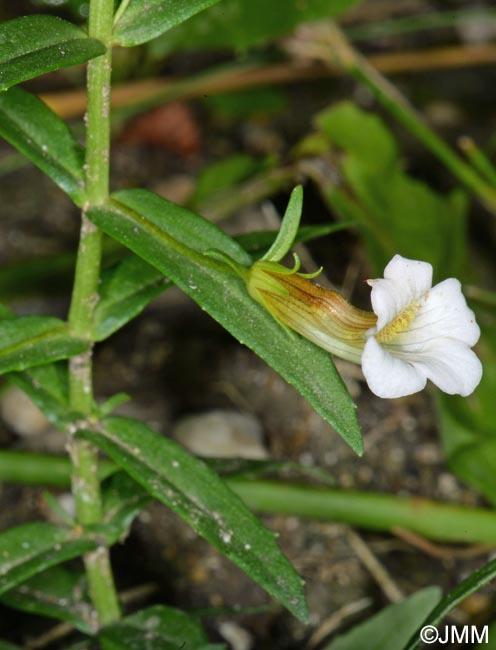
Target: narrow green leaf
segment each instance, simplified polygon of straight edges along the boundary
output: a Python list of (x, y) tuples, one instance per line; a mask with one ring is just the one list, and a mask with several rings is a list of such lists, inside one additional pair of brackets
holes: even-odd
[(0, 90), (6, 90), (11, 86), (45, 73), (85, 62), (106, 52), (104, 45), (95, 39), (91, 39), (78, 27), (59, 18), (46, 15), (31, 15), (0, 23)]
[(354, 405), (332, 362), (330, 355), (306, 340), (281, 328), (267, 312), (250, 298), (242, 281), (225, 265), (201, 254), (216, 248), (242, 266), (248, 266), (251, 262), (249, 255), (232, 239), (210, 222), (145, 190), (127, 190), (115, 194), (112, 203), (89, 210), (89, 217), (107, 233), (128, 247), (167, 276), (241, 342), (251, 348), (301, 393), (324, 419), (331, 423), (357, 453), (362, 454), (362, 442)]
[(30, 578), (34, 575), (50, 567), (83, 554), (97, 547), (96, 542), (88, 538), (76, 537), (69, 529), (63, 529), (49, 523), (29, 523), (8, 530), (0, 534), (0, 594), (4, 593)]
[(32, 366), (41, 365), (53, 361), (67, 358), (84, 351), (88, 346), (88, 342), (72, 337), (66, 324), (58, 319), (50, 317), (38, 316), (21, 316), (0, 321), (0, 373), (23, 370)]
[(9, 378), (20, 388), (25, 392), (38, 407), (57, 428), (64, 429), (66, 425), (81, 417), (71, 409), (69, 403), (67, 367), (61, 364), (49, 364), (31, 368), (21, 373), (12, 373)]
[[(83, 150), (66, 125), (51, 109), (35, 96), (20, 88), (13, 88), (8, 91), (0, 94), (0, 135), (33, 162), (70, 196), (78, 206), (84, 202), (84, 191)], [(74, 264), (68, 255), (59, 259), (63, 267)]]
[(189, 650), (221, 650), (226, 645), (210, 645), (205, 634), (199, 622), (181, 610), (160, 605), (145, 609), (125, 618), (121, 621), (104, 629), (99, 636), (102, 646), (102, 650), (122, 650), (127, 647), (136, 650), (175, 650), (182, 648)]
[(76, 525), (76, 522), (74, 518), (57, 499), (54, 495), (48, 492), (44, 491), (43, 493), (43, 497), (51, 513), (59, 525), (68, 527), (72, 527)]
[(241, 458), (226, 458), (204, 457), (201, 459), (212, 469), (221, 476), (231, 478), (243, 478), (247, 479), (273, 475), (283, 476), (287, 479), (299, 479), (303, 478), (318, 481), (325, 485), (335, 485), (335, 478), (327, 471), (320, 467), (308, 466), (289, 461), (261, 460), (256, 460)]
[(111, 414), (115, 410), (121, 405), (131, 400), (131, 396), (126, 393), (118, 393), (113, 395), (98, 406), (98, 410), (100, 417), (104, 417)]
[(308, 618), (301, 580), (276, 544), (273, 534), (266, 529), (244, 504), (207, 465), (187, 452), (175, 443), (161, 436), (140, 422), (122, 417), (111, 417), (102, 421), (100, 431), (88, 431), (78, 434), (97, 445), (151, 494), (172, 509), (200, 534), (213, 544), (298, 617), (304, 621)]
[(399, 603), (388, 606), (380, 612), (364, 622), (354, 627), (348, 632), (338, 637), (322, 649), (324, 650), (382, 650), (400, 650), (427, 615), (439, 601), (441, 597), (441, 590), (437, 587), (429, 587), (417, 592)]
[(275, 262), (279, 262), (288, 253), (294, 242), (297, 234), (300, 221), (303, 203), (303, 188), (299, 184), (292, 192), (276, 239), (262, 259)]
[[(277, 236), (277, 231), (269, 231), (256, 231), (235, 235), (234, 239), (249, 253), (255, 258), (259, 259), (263, 253), (271, 247)], [(350, 228), (356, 225), (356, 221), (343, 221), (339, 223), (304, 226), (300, 226), (294, 240), (294, 244), (309, 242), (314, 240), (342, 230)]]
[(117, 45), (132, 46), (144, 43), (162, 34), (171, 28), (176, 26), (208, 7), (215, 4), (220, 0), (130, 0), (129, 4), (117, 23), (114, 30), (114, 40)]
[(477, 591), (486, 584), (496, 578), (496, 559), (473, 572), (473, 573), (444, 597), (419, 626), (415, 633), (411, 637), (409, 641), (402, 650), (413, 650), (418, 647), (421, 641), (420, 630), (426, 626), (435, 626), (452, 610), (461, 602), (471, 594)]
[(151, 501), (151, 497), (147, 491), (138, 483), (131, 478), (126, 472), (118, 471), (106, 480), (103, 487), (103, 504), (104, 516), (103, 520), (106, 527), (114, 528), (116, 532), (115, 538), (119, 538), (126, 534), (132, 522), (139, 512)]
[(4, 594), (0, 599), (3, 604), (11, 607), (42, 616), (46, 616), (70, 623), (83, 633), (90, 634), (94, 633), (96, 617), (88, 595), (86, 580), (84, 572), (60, 566), (55, 566), (31, 578), (17, 587)]
[(119, 262), (112, 268), (104, 272), (99, 292), (100, 300), (95, 311), (94, 324), (94, 337), (96, 341), (100, 341), (108, 337), (140, 313), (151, 300), (172, 285), (161, 273), (138, 257), (132, 255)]
[[(153, 225), (158, 237), (161, 231), (181, 244), (202, 254), (211, 249), (218, 249), (233, 259), (239, 264), (247, 266), (252, 263), (252, 258), (230, 237), (223, 232), (218, 226), (187, 209), (144, 189), (133, 189), (116, 192), (111, 196), (113, 200), (109, 202), (108, 208), (120, 210), (124, 207), (129, 209), (129, 217), (143, 221), (143, 226)], [(139, 239), (140, 231), (140, 223), (134, 223), (131, 233), (134, 239)], [(147, 233), (146, 228), (143, 234)]]
[(183, 49), (226, 48), (242, 50), (273, 39), (289, 32), (300, 23), (330, 18), (338, 15), (358, 2), (355, 0), (272, 0), (268, 2), (264, 0), (223, 0), (225, 1), (207, 10), (202, 14), (177, 27), (160, 38), (158, 43), (154, 43), (156, 53), (167, 52), (174, 48)]

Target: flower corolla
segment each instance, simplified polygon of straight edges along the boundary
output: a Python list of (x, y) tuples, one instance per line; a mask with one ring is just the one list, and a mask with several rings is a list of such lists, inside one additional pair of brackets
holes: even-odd
[(470, 348), (478, 342), (480, 331), (473, 312), (467, 305), (458, 280), (450, 277), (432, 288), (432, 267), (429, 263), (408, 259), (396, 254), (386, 267), (383, 279), (370, 280), (372, 305), (377, 318), (377, 324), (366, 333), (366, 340), (361, 359), (363, 373), (372, 392), (381, 397), (400, 397), (414, 393), (424, 388), (428, 379), (446, 393), (466, 396), (473, 392), (481, 380), (482, 366), (477, 356)]
[(258, 261), (250, 268), (245, 279), (250, 295), (261, 304), (280, 322), (335, 355), (356, 363), (361, 363), (365, 378), (373, 393), (384, 398), (402, 397), (423, 390), (428, 379), (446, 393), (467, 396), (477, 387), (482, 375), (482, 365), (471, 348), (479, 340), (480, 332), (473, 312), (467, 305), (458, 280), (450, 277), (432, 288), (432, 267), (429, 263), (408, 259), (396, 254), (386, 267), (382, 279), (369, 280), (373, 312), (358, 309), (345, 300), (339, 293), (322, 288), (310, 281), (316, 274), (299, 274), (299, 259), (292, 270), (272, 261)]

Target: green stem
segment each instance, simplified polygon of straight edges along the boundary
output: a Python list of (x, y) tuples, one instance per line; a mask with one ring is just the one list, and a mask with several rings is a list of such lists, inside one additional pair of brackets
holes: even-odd
[(343, 33), (336, 25), (331, 25), (330, 30), (330, 39), (332, 43), (332, 51), (329, 55), (330, 60), (333, 55), (340, 66), (369, 88), (379, 103), (387, 110), (430, 150), (459, 180), (466, 187), (479, 197), (486, 206), (492, 213), (496, 215), (496, 190), (492, 187), (468, 164), (449, 147), (422, 119), (410, 105), (402, 94), (362, 56), (353, 48)]
[[(341, 522), (376, 531), (393, 531), (401, 528), (435, 540), (455, 543), (459, 542), (496, 545), (496, 513), (490, 509), (473, 508), (416, 497), (401, 497), (380, 493), (303, 486), (280, 481), (264, 481), (232, 478), (228, 480), (230, 486), (254, 510), (265, 513), (299, 516), (327, 521)], [(70, 463), (65, 457), (1, 450), (0, 455), (0, 480), (23, 484), (43, 484), (49, 487), (66, 487), (70, 481)], [(101, 468), (103, 476), (109, 474), (115, 467), (109, 462)]]
[(437, 541), (474, 543), (496, 545), (496, 515), (493, 511), (442, 503), (418, 497), (399, 497), (385, 494), (347, 490), (307, 487), (272, 481), (253, 481), (237, 479), (231, 479), (228, 484), (246, 502), (249, 507), (259, 512), (273, 513), (347, 523), (371, 530), (385, 530), (404, 529)]
[(496, 168), (491, 161), (486, 155), (475, 143), (470, 137), (464, 136), (460, 138), (458, 143), (460, 148), (465, 154), (474, 168), (494, 187), (496, 187)]
[[(21, 451), (3, 450), (0, 453), (0, 482), (20, 483), (30, 485), (38, 485), (43, 484), (56, 488), (66, 488), (71, 485), (72, 465), (65, 456), (56, 456), (38, 453), (30, 453)], [(102, 480), (114, 472), (116, 468), (111, 461), (100, 461), (99, 466), (99, 476)]]
[(102, 203), (108, 197), (109, 189), (110, 114), (111, 60), (112, 48), (113, 0), (91, 0), (89, 22), (89, 36), (100, 40), (107, 48), (107, 53), (89, 62), (88, 67), (88, 85), (87, 108), (86, 137), (86, 194), (88, 202), (92, 205)]
[[(113, 0), (90, 0), (89, 36), (101, 40), (107, 47), (106, 54), (91, 61), (88, 65), (88, 102), (86, 134), (85, 185), (86, 199), (83, 209), (80, 241), (78, 251), (69, 321), (73, 334), (92, 340), (94, 310), (99, 298), (98, 293), (102, 248), (102, 233), (86, 218), (85, 211), (91, 206), (100, 204), (108, 198), (109, 191), (110, 101), (111, 45), (113, 14)], [(72, 439), (69, 447), (72, 464), (72, 487), (76, 503), (77, 520), (83, 526), (98, 524), (102, 519), (102, 509), (100, 487), (98, 449), (86, 441)], [(99, 617), (100, 624), (105, 625), (119, 618), (120, 611), (111, 568), (108, 549), (102, 545), (97, 550), (87, 554), (84, 558), (91, 596)], [(93, 409), (92, 354), (91, 347), (87, 352), (70, 359), (69, 369), (70, 404), (74, 410), (89, 417)]]

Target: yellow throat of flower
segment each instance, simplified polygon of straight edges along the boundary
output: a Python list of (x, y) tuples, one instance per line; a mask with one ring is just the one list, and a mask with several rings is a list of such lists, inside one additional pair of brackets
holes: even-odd
[(420, 307), (420, 302), (415, 302), (410, 304), (397, 315), (394, 319), (378, 332), (374, 335), (378, 342), (386, 344), (392, 342), (395, 338), (406, 330), (415, 317)]

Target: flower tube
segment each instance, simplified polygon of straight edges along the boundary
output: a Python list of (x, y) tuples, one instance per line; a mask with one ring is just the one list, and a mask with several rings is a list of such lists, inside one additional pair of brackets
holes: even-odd
[(263, 261), (256, 262), (250, 269), (246, 285), (251, 296), (268, 310), (276, 320), (335, 355), (356, 363), (360, 363), (363, 349), (366, 342), (366, 333), (375, 326), (377, 319), (373, 313), (356, 308), (337, 292), (328, 290), (309, 281), (321, 271), (311, 274), (298, 273), (300, 262), (295, 255), (295, 268), (289, 269), (275, 262)]

